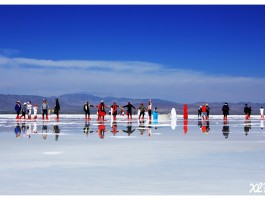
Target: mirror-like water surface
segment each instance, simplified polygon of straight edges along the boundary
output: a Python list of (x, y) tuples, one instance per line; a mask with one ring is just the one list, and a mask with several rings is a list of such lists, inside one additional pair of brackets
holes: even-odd
[(58, 123), (52, 116), (50, 121), (35, 120), (16, 120), (14, 115), (0, 115), (0, 194), (54, 194), (117, 195), (158, 195), (213, 194), (265, 194), (264, 185), (259, 193), (253, 189), (253, 184), (265, 183), (264, 167), (265, 163), (265, 141), (264, 120), (260, 120), (260, 116), (252, 116), (250, 120), (245, 120), (243, 116), (230, 116), (227, 122), (222, 120), (222, 116), (210, 116), (210, 120), (200, 120), (195, 116), (189, 116), (189, 120), (184, 120), (180, 117), (176, 120), (172, 120), (166, 115), (161, 115), (158, 122), (138, 121), (135, 115), (132, 121), (127, 121), (126, 116), (119, 116), (116, 122), (111, 121), (111, 116), (107, 116), (104, 122), (98, 122), (96, 115), (89, 121), (85, 121), (83, 115), (62, 115)]

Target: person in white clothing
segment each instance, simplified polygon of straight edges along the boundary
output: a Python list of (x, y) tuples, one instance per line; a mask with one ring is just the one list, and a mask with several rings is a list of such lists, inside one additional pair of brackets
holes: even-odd
[(30, 101), (28, 102), (27, 103), (27, 109), (28, 119), (31, 119), (32, 108), (31, 101)]
[(261, 119), (264, 119), (264, 108), (262, 107), (261, 106), (260, 111)]
[(149, 121), (151, 121), (152, 117), (151, 119), (152, 113), (152, 103), (151, 98), (148, 103), (148, 109), (147, 107), (149, 117)]
[(34, 120), (38, 119), (37, 118), (37, 112), (38, 108), (37, 104), (34, 104), (33, 110), (34, 114)]

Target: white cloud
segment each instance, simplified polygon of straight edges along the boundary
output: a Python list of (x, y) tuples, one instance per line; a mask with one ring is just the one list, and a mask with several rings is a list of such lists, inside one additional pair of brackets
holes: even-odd
[(213, 101), (223, 101), (236, 102), (243, 101), (264, 102), (263, 96), (261, 92), (265, 85), (265, 79), (259, 78), (222, 76), (222, 77), (206, 74), (200, 72), (169, 68), (160, 64), (147, 62), (119, 61), (59, 60), (61, 61), (32, 59), (24, 58), (12, 58), (0, 57), (0, 71), (2, 75), (0, 90), (4, 93), (21, 94), (56, 95), (77, 92), (96, 92), (121, 97), (146, 98), (159, 98), (182, 102)]

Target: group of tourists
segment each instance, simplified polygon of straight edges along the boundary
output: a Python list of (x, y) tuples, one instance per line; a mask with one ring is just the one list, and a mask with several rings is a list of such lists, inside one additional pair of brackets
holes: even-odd
[[(16, 119), (26, 119), (26, 115), (27, 117), (27, 119), (31, 120), (32, 110), (33, 108), (33, 119), (36, 120), (37, 120), (38, 105), (36, 104), (32, 105), (34, 106), (32, 107), (31, 101), (25, 102), (24, 101), (23, 106), (20, 101), (17, 101), (15, 107), (16, 115), (17, 113)], [(49, 120), (50, 109), (48, 104), (47, 99), (44, 99), (42, 104), (41, 106), (42, 120), (44, 120), (44, 116), (46, 120)], [(56, 119), (58, 122), (59, 118), (60, 105), (58, 99), (55, 99), (55, 105), (53, 109), (53, 113), (56, 114)]]
[[(128, 103), (127, 105), (121, 106), (117, 105), (116, 102), (109, 106), (105, 105), (104, 101), (103, 100), (96, 106), (92, 105), (87, 101), (84, 105), (85, 118), (88, 120), (91, 119), (90, 116), (90, 107), (97, 107), (98, 122), (99, 121), (104, 121), (104, 118), (106, 114), (106, 108), (110, 108), (111, 110), (110, 114), (113, 116), (113, 120), (116, 120), (117, 118), (118, 112), (118, 108), (122, 108), (120, 109), (126, 108), (127, 110), (126, 112), (128, 120), (132, 120), (132, 117), (133, 109), (136, 110), (136, 107), (129, 102)], [(150, 122), (152, 120), (152, 113), (153, 115), (153, 116), (157, 116), (157, 109), (156, 107), (154, 111), (152, 111), (152, 100), (150, 99), (148, 103), (147, 109), (142, 102), (138, 108), (137, 107), (138, 113), (138, 119), (144, 119), (144, 117), (146, 110), (148, 113), (149, 118)], [(158, 119), (155, 117), (153, 117), (154, 119)]]
[[(118, 113), (118, 108), (127, 109), (126, 113), (128, 120), (132, 120), (132, 115), (133, 111), (138, 110), (138, 120), (143, 120), (146, 112), (148, 113), (148, 118), (151, 122), (153, 115), (153, 120), (157, 120), (158, 116), (157, 107), (152, 111), (152, 100), (150, 99), (147, 104), (146, 108), (142, 102), (137, 108), (129, 102), (127, 105), (121, 106), (117, 105), (115, 101), (111, 106), (106, 106), (103, 100), (96, 106), (92, 105), (87, 101), (84, 105), (85, 119), (90, 121), (90, 107), (97, 107), (97, 114), (98, 116), (97, 121), (103, 121), (106, 114), (106, 108), (110, 108), (110, 114), (112, 115), (112, 119), (116, 121)], [(17, 101), (15, 106), (16, 114), (17, 114), (16, 119), (26, 119), (32, 120), (32, 109), (33, 111), (33, 119), (35, 120), (37, 119), (38, 105), (34, 104), (32, 107), (31, 101), (25, 102), (24, 101), (23, 106), (20, 101)], [(198, 112), (198, 118), (205, 120), (209, 120), (210, 108), (208, 104), (204, 104), (199, 107)], [(50, 109), (48, 104), (47, 99), (44, 99), (41, 106), (42, 120), (49, 120)], [(56, 121), (60, 120), (59, 119), (60, 104), (58, 99), (55, 99), (55, 105), (52, 111), (56, 116)], [(223, 115), (223, 119), (226, 120), (229, 114), (230, 109), (228, 103), (224, 103), (222, 109)], [(245, 118), (249, 120), (252, 110), (250, 105), (249, 107), (246, 103), (244, 109)], [(264, 110), (261, 106), (260, 111), (261, 119), (264, 119)], [(186, 115), (188, 114), (187, 107), (186, 109)]]
[(204, 120), (208, 120), (209, 119), (210, 109), (209, 105), (207, 104), (203, 104), (203, 105), (199, 107), (198, 112), (198, 117), (200, 117)]
[[(210, 108), (208, 104), (203, 104), (203, 105), (199, 107), (198, 112), (198, 118), (200, 118), (208, 120), (209, 118)], [(229, 114), (230, 109), (228, 104), (229, 103), (225, 102), (222, 108), (223, 115), (223, 119), (226, 120)], [(250, 118), (252, 110), (251, 106), (248, 106), (248, 104), (245, 104), (244, 110), (245, 118), (246, 120)], [(264, 119), (264, 108), (262, 107), (261, 106), (260, 111), (261, 119)]]

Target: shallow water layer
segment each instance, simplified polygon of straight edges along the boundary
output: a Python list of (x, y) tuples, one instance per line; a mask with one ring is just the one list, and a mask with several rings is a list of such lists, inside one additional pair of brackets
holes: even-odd
[[(131, 121), (127, 121), (126, 116), (119, 116), (116, 122), (111, 121), (110, 116), (107, 116), (104, 122), (98, 122), (96, 116), (92, 116), (91, 120), (85, 121), (83, 115), (62, 115), (57, 123), (53, 115), (49, 121), (36, 120), (15, 120), (15, 115), (0, 115), (0, 195), (19, 194), (49, 194), (76, 195), (80, 194), (89, 195), (153, 195), (220, 194), (265, 194), (264, 184), (265, 180), (264, 170), (265, 162), (265, 140), (264, 121), (258, 116), (252, 116), (250, 120), (245, 121), (244, 116), (230, 116), (228, 121), (224, 122), (221, 116), (210, 116), (209, 120), (198, 120), (196, 116), (189, 116), (189, 120), (184, 120), (180, 117), (176, 120), (171, 120), (168, 115), (159, 116), (159, 122), (138, 121), (135, 115)], [(263, 186), (258, 189), (257, 184)]]

